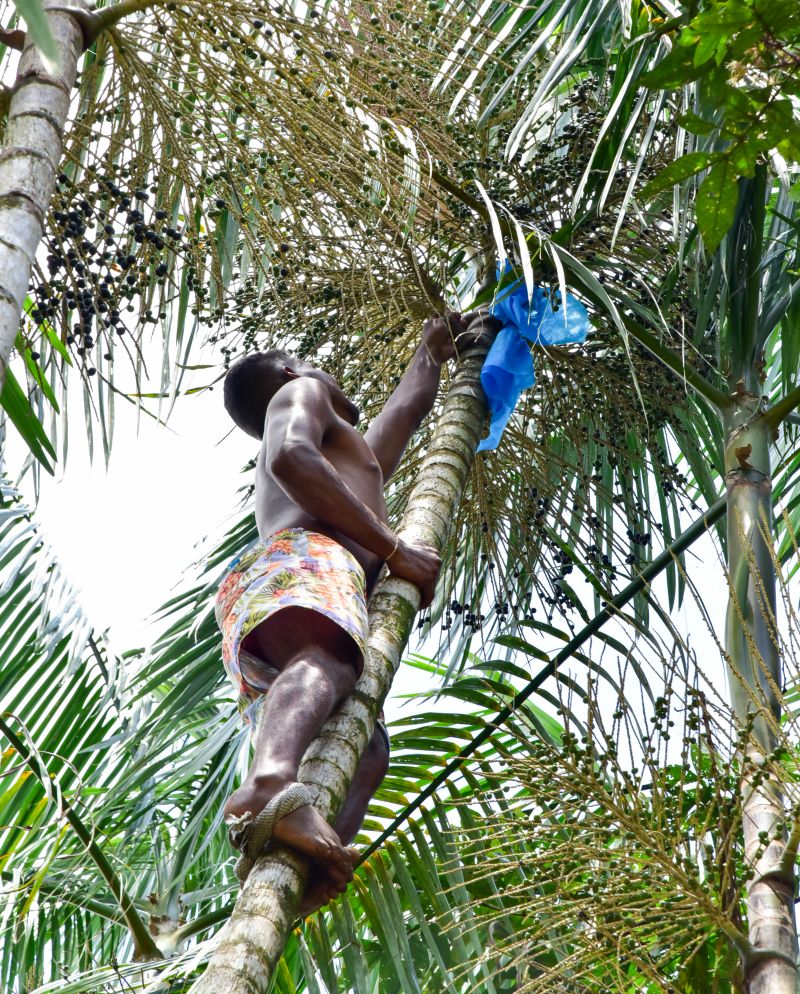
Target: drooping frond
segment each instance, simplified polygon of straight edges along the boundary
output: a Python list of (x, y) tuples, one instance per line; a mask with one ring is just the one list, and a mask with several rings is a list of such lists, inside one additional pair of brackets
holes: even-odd
[[(2, 958), (2, 988), (15, 989), (17, 976), (27, 977), (29, 986), (60, 976), (64, 962), (70, 970), (89, 968), (95, 956), (130, 949), (120, 908), (89, 851), (94, 846), (106, 850), (106, 830), (96, 818), (96, 799), (113, 786), (113, 771), (107, 764), (107, 754), (131, 729), (131, 714), (124, 706), (128, 661), (109, 655), (99, 634), (95, 633), (51, 550), (44, 546), (37, 527), (17, 492), (4, 479), (0, 484), (3, 506), (0, 512), (0, 589), (2, 593), (2, 661), (0, 677), (3, 793), (0, 802), (0, 864), (4, 909), (2, 927), (4, 948), (15, 952)], [(51, 951), (47, 959), (40, 955), (45, 947)], [(73, 824), (86, 831), (81, 839)]]

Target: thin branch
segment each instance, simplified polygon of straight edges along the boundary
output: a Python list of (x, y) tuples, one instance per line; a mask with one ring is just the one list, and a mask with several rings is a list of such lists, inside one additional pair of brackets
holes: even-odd
[(720, 498), (617, 595), (576, 635), (498, 713), (403, 810), (362, 855), (360, 863), (370, 857), (416, 809), (457, 771), (467, 757), (471, 755), (498, 730), (543, 683), (610, 619), (637, 594), (650, 585), (654, 579), (727, 512), (727, 495)]
[(68, 803), (60, 789), (47, 770), (41, 767), (38, 760), (6, 722), (4, 718), (0, 718), (0, 729), (20, 756), (43, 785), (47, 784), (48, 789), (56, 788), (59, 794), (61, 811), (73, 829), (105, 880), (119, 906), (122, 915), (132, 935), (137, 959), (161, 959), (161, 954), (126, 890), (103, 852), (94, 840), (93, 834), (84, 824)]
[[(433, 170), (431, 176), (435, 183), (462, 202), (485, 220), (489, 221), (489, 216), (483, 203), (469, 194), (456, 183), (440, 172)], [(504, 233), (513, 236), (513, 228), (504, 218), (498, 217), (499, 224)]]
[(800, 404), (800, 385), (791, 391), (764, 414), (763, 417), (766, 423), (774, 429), (784, 420), (790, 419), (795, 423), (800, 423), (796, 417), (792, 416), (791, 412)]
[(84, 44), (84, 50), (88, 49), (97, 39), (101, 33), (115, 26), (119, 21), (133, 13), (141, 12), (153, 6), (164, 3), (164, 0), (121, 0), (116, 4), (96, 10), (89, 10), (68, 5), (50, 7), (48, 12), (57, 12), (67, 14), (74, 18), (82, 32)]
[(182, 942), (207, 929), (228, 919), (234, 907), (234, 902), (231, 903), (217, 910), (201, 915), (181, 926), (167, 938), (175, 942), (176, 946)]
[(765, 877), (773, 875), (784, 881), (789, 877), (793, 870), (798, 854), (798, 849), (800, 846), (800, 820), (794, 822), (793, 827), (780, 858), (774, 868), (770, 871), (766, 871), (762, 876)]
[(13, 30), (0, 29), (0, 44), (3, 44), (15, 50), (20, 51), (25, 47), (26, 39), (26, 31), (17, 29)]
[(427, 296), (431, 305), (435, 307), (438, 312), (444, 314), (447, 310), (447, 303), (442, 293), (442, 288), (419, 263), (415, 257), (409, 245), (405, 243), (401, 249), (407, 261), (419, 280), (421, 285)]

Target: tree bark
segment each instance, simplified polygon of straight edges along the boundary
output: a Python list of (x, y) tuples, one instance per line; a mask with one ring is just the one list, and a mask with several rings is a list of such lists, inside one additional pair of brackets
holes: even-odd
[[(330, 822), (335, 819), (361, 756), (373, 732), (375, 720), (390, 687), (408, 639), (419, 603), (418, 589), (407, 582), (390, 576), (381, 583), (371, 598), (369, 647), (362, 677), (345, 705), (327, 722), (319, 738), (309, 748), (300, 770), (300, 780), (311, 787), (317, 807)], [(229, 920), (219, 934), (217, 947), (206, 971), (192, 989), (195, 994), (260, 994), (266, 992), (290, 931), (307, 872), (306, 862), (285, 848), (257, 860)], [(438, 422), (422, 464), (400, 531), (405, 540), (443, 547), (465, 487), (487, 411), (479, 377), (488, 346), (484, 341), (461, 355)]]
[(784, 858), (787, 840), (784, 799), (780, 787), (768, 777), (768, 760), (778, 741), (781, 680), (776, 608), (776, 584), (772, 535), (772, 512), (770, 454), (771, 428), (759, 410), (759, 398), (747, 394), (727, 422), (726, 478), (728, 497), (728, 565), (731, 588), (726, 629), (726, 646), (731, 668), (731, 696), (740, 728), (752, 727), (740, 753), (743, 766), (743, 837), (745, 860), (751, 875), (747, 884), (748, 932), (752, 954), (743, 967), (748, 994), (796, 994), (797, 984), (793, 862)]
[[(75, 19), (67, 13), (48, 10), (61, 4), (64, 0), (43, 0), (59, 55), (59, 67), (54, 75), (48, 72), (35, 46), (29, 40), (22, 52), (8, 112), (8, 119), (0, 155), (0, 390), (5, 380), (5, 372), (19, 328), (35, 254), (39, 245), (63, 150), (63, 137), (83, 42), (81, 29)], [(85, 6), (85, 0), (72, 0), (73, 6)]]

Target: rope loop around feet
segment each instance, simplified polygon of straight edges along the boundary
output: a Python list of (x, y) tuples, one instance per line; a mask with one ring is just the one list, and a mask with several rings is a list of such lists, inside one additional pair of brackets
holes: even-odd
[(241, 815), (227, 815), (225, 819), (231, 845), (240, 850), (241, 854), (234, 869), (241, 888), (249, 875), (256, 860), (260, 856), (272, 837), (275, 826), (280, 819), (301, 807), (312, 804), (311, 791), (303, 784), (294, 781), (278, 792), (257, 815), (253, 816), (252, 812), (248, 811)]

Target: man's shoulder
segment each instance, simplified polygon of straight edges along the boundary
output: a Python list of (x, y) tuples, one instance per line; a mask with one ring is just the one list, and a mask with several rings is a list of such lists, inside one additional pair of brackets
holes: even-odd
[(317, 380), (306, 376), (299, 376), (280, 387), (273, 396), (268, 406), (268, 414), (271, 409), (279, 409), (288, 407), (300, 400), (308, 403), (321, 404), (325, 406), (331, 406), (330, 394), (324, 384)]
[(283, 426), (301, 421), (327, 426), (335, 417), (329, 392), (323, 383), (310, 377), (299, 377), (281, 386), (271, 399), (266, 410), (264, 428), (265, 438), (276, 430), (281, 431)]

